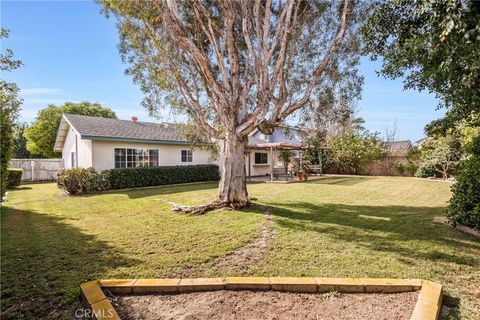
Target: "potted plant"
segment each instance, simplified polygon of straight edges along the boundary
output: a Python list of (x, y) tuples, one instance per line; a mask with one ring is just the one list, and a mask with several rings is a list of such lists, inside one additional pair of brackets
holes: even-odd
[(308, 174), (307, 174), (305, 166), (299, 158), (296, 158), (292, 160), (292, 171), (296, 177), (297, 176), (299, 179), (300, 180), (308, 180)]

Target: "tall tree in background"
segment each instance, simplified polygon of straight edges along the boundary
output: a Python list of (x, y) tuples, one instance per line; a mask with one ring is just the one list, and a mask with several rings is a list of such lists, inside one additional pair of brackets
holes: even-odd
[(221, 173), (218, 198), (212, 205), (239, 208), (249, 204), (246, 187), (245, 156), (248, 134), (257, 128), (264, 134), (271, 134), (274, 128), (283, 123), (288, 117), (307, 105), (321, 81), (328, 78), (333, 70), (343, 68), (352, 47), (356, 47), (355, 36), (358, 9), (353, 0), (327, 1), (316, 0), (216, 1), (199, 0), (189, 1), (161, 0), (139, 1), (103, 0), (105, 12), (116, 14), (121, 38), (120, 50), (124, 59), (130, 66), (127, 71), (147, 95), (143, 103), (152, 114), (158, 114), (160, 106), (169, 104), (178, 111), (188, 115), (209, 138), (223, 141)]
[(42, 158), (42, 156), (35, 154), (33, 154), (27, 150), (27, 140), (24, 134), (27, 128), (29, 128), (28, 123), (15, 123), (13, 130), (13, 159), (25, 159)]
[[(440, 0), (436, 1), (418, 0), (391, 0), (377, 4), (362, 30), (365, 40), (366, 48), (373, 58), (383, 57), (383, 64), (380, 73), (389, 78), (405, 77), (405, 87), (434, 92), (440, 100), (440, 107), (447, 107), (446, 116), (427, 125), (426, 130), (429, 135), (438, 136), (445, 136), (458, 126), (477, 127), (480, 111), (480, 1), (471, 0), (459, 1)], [(473, 148), (464, 148), (468, 161), (460, 164), (457, 186), (453, 188), (453, 196), (449, 211), (452, 217), (458, 214), (464, 221), (479, 229), (480, 214), (478, 196), (467, 197), (463, 195), (480, 194), (480, 187), (475, 176), (469, 173), (480, 167), (480, 150)], [(480, 135), (473, 138), (480, 141)], [(476, 220), (476, 225), (470, 222)]]
[(110, 118), (116, 118), (116, 114), (111, 109), (103, 107), (99, 103), (81, 102), (79, 103), (67, 102), (61, 106), (50, 105), (39, 112), (33, 124), (25, 130), (25, 136), (27, 139), (27, 150), (31, 153), (40, 155), (47, 158), (56, 158), (61, 156), (61, 154), (54, 151), (54, 145), (59, 125), (63, 114), (74, 114)]
[(468, 118), (473, 113), (479, 113), (480, 89), (480, 16), (480, 2), (472, 0), (460, 1), (391, 0), (377, 5), (362, 29), (367, 50), (374, 58), (383, 57), (383, 64), (380, 73), (387, 78), (405, 77), (405, 87), (420, 90), (427, 90), (436, 94), (440, 102), (439, 106), (448, 108), (446, 116), (427, 128), (445, 132), (455, 126), (455, 122)]
[(454, 173), (461, 159), (460, 140), (457, 134), (453, 133), (446, 134), (448, 135), (433, 138), (429, 138), (424, 142), (422, 143), (421, 161), (442, 175), (443, 179), (448, 179), (451, 174)]
[[(7, 181), (7, 169), (12, 156), (13, 146), (13, 127), (16, 120), (18, 118), (22, 100), (18, 97), (19, 89), (15, 83), (10, 83), (0, 78), (0, 164), (0, 201), (1, 203), (5, 193)], [(7, 48), (5, 53), (0, 54), (0, 71), (3, 72), (15, 70), (22, 65), (21, 61), (13, 59), (13, 51)], [(0, 31), (0, 39), (8, 38), (9, 32), (8, 30), (2, 28)]]

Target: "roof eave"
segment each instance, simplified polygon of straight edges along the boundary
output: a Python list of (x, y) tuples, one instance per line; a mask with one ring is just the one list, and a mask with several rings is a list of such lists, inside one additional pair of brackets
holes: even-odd
[(186, 141), (174, 140), (158, 140), (150, 139), (130, 138), (116, 137), (104, 136), (82, 135), (81, 134), (81, 139), (85, 139), (101, 141), (105, 141), (128, 142), (135, 142), (151, 144), (159, 144), (182, 145), (186, 145), (190, 144), (190, 143)]
[(68, 132), (69, 126), (71, 125), (63, 114), (57, 130), (57, 133), (53, 150), (56, 152), (61, 152)]

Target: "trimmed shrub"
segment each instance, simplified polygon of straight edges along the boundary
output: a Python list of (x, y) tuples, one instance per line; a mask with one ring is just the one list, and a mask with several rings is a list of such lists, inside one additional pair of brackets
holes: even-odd
[(103, 171), (103, 173), (108, 181), (111, 189), (119, 189), (174, 184), (207, 181), (216, 181), (220, 179), (219, 170), (218, 165), (187, 165), (183, 166), (166, 166), (152, 167), (126, 168), (114, 169)]
[(105, 190), (109, 189), (108, 182), (104, 177), (102, 173), (98, 172), (93, 168), (73, 168), (69, 169), (64, 169), (60, 170), (58, 175), (57, 182), (57, 186), (70, 194), (80, 194), (91, 193)]
[(436, 174), (434, 168), (430, 165), (426, 163), (421, 163), (418, 168), (415, 174), (415, 177), (422, 178), (426, 178), (436, 176)]
[(462, 163), (462, 168), (457, 174), (455, 183), (452, 187), (453, 194), (447, 210), (447, 214), (455, 224), (461, 224), (475, 229), (480, 230), (480, 159), (471, 157)]
[(13, 188), (19, 186), (21, 183), (21, 179), (23, 171), (22, 169), (14, 168), (8, 168), (7, 171), (7, 188)]
[(396, 169), (400, 175), (404, 175), (406, 170), (406, 166), (402, 163), (398, 162), (400, 163), (396, 163), (395, 166)]

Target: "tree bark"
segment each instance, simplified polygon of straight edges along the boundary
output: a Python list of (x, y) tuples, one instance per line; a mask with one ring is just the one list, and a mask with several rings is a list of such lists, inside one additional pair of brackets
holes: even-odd
[(245, 153), (247, 142), (247, 137), (239, 137), (232, 133), (225, 141), (224, 150), (223, 149), (221, 168), (221, 179), (219, 183), (219, 192), (218, 196), (221, 203), (237, 209), (245, 207), (249, 205), (248, 195), (246, 185)]

